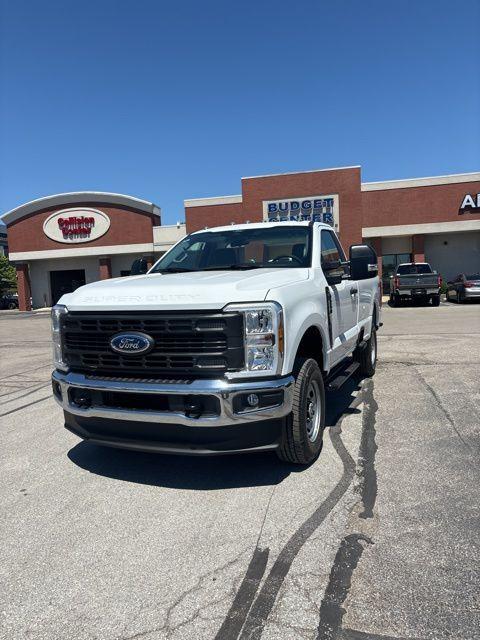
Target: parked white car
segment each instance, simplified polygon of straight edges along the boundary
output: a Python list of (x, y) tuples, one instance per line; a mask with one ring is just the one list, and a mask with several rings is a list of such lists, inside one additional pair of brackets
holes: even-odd
[(52, 378), (54, 396), (64, 409), (66, 428), (94, 443), (137, 450), (195, 454), (219, 454), (252, 451), (275, 450), (281, 459), (307, 465), (320, 454), (325, 420), (325, 387), (338, 388), (351, 374), (374, 375), (377, 357), (376, 331), (380, 325), (380, 294), (376, 255), (369, 245), (352, 245), (348, 262), (334, 230), (327, 224), (307, 222), (281, 222), (240, 225), (210, 229), (188, 235), (163, 256), (146, 275), (95, 282), (63, 296), (52, 312), (55, 368)]

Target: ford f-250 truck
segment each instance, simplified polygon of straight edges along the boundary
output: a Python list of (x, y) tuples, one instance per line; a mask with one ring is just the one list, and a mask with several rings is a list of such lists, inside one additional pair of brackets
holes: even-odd
[(439, 306), (440, 302), (440, 291), (442, 283), (442, 277), (427, 263), (403, 263), (398, 265), (396, 272), (391, 282), (390, 301), (393, 306), (398, 306), (402, 300), (408, 299), (422, 301), (426, 302), (430, 299), (433, 306)]
[(377, 357), (376, 331), (380, 324), (380, 301), (376, 254), (368, 245), (352, 245), (348, 262), (332, 227), (318, 222), (268, 222), (215, 228), (193, 233), (181, 240), (144, 275), (92, 283), (63, 296), (52, 311), (55, 370), (52, 379), (54, 397), (63, 408), (66, 428), (90, 442), (135, 450), (198, 454), (213, 454), (274, 450), (282, 460), (308, 465), (320, 454), (325, 420), (325, 387), (337, 388), (356, 371), (365, 376), (374, 375)]

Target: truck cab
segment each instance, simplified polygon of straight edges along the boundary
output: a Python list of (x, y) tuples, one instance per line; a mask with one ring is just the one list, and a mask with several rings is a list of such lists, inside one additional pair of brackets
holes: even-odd
[(331, 225), (309, 221), (258, 223), (208, 229), (187, 235), (155, 264), (147, 274), (89, 284), (63, 297), (52, 311), (55, 370), (52, 376), (53, 394), (64, 410), (65, 426), (82, 438), (101, 444), (139, 450), (210, 455), (226, 453), (274, 450), (282, 460), (308, 465), (320, 454), (325, 418), (325, 386), (336, 388), (352, 374), (374, 375), (377, 355), (376, 331), (380, 325), (380, 295), (376, 255), (369, 245), (352, 245), (348, 260)]

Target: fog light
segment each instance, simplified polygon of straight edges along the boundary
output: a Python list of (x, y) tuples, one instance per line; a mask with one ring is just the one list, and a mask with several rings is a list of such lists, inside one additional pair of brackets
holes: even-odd
[(185, 402), (185, 413), (186, 417), (193, 418), (199, 418), (202, 414), (203, 410), (203, 406), (202, 402), (193, 396), (194, 397), (188, 397)]
[(74, 404), (78, 405), (77, 406), (85, 409), (90, 407), (92, 403), (91, 397), (89, 393), (87, 392), (80, 391), (75, 393), (73, 399)]
[(259, 403), (259, 398), (257, 394), (252, 393), (247, 396), (247, 402), (250, 407), (256, 407)]

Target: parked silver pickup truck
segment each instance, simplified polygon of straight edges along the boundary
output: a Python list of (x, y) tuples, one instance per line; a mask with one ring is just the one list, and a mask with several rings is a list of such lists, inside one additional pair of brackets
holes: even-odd
[(427, 263), (405, 263), (398, 265), (397, 270), (392, 279), (390, 290), (390, 303), (394, 306), (398, 306), (402, 300), (408, 299), (427, 302), (430, 300), (433, 306), (439, 306), (440, 300), (440, 290), (442, 283), (442, 277)]

